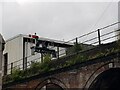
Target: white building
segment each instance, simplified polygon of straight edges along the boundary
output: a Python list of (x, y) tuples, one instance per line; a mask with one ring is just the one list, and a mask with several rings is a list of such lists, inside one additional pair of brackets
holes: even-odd
[[(11, 71), (13, 67), (17, 67), (21, 69), (23, 69), (27, 68), (27, 67), (31, 62), (32, 61), (36, 61), (34, 60), (41, 61), (41, 54), (36, 52), (35, 51), (35, 56), (32, 52), (31, 47), (34, 46), (35, 46), (35, 41), (36, 43), (35, 38), (34, 40), (31, 36), (30, 38), (30, 35), (24, 35), (20, 34), (10, 39), (6, 40), (5, 48), (4, 53), (4, 75), (8, 74), (6, 73), (11, 73)], [(63, 55), (65, 55), (66, 50), (65, 52), (65, 48), (73, 46), (70, 44), (66, 44), (62, 41), (52, 40), (54, 39), (41, 38), (40, 36), (39, 40), (45, 41), (49, 41), (49, 42), (53, 43), (53, 46), (51, 45), (47, 47), (51, 48), (55, 47), (54, 48), (56, 51), (56, 53), (58, 49), (59, 51), (59, 55), (63, 53), (64, 53)], [(56, 44), (56, 43), (60, 45), (59, 47), (55, 46), (54, 44)]]

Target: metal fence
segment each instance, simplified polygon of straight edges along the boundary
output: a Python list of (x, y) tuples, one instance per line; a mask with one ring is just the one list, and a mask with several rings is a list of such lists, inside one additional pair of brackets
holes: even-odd
[[(64, 42), (65, 43), (75, 43), (77, 42), (79, 44), (84, 44), (89, 46), (93, 46), (91, 47), (94, 48), (99, 45), (109, 43), (115, 41), (120, 37), (120, 33), (119, 33), (120, 31), (118, 27), (118, 25), (120, 22), (115, 22), (117, 23), (114, 23), (110, 25), (100, 28), (96, 30), (80, 36), (78, 37), (76, 37), (68, 41)], [(12, 73), (13, 68), (20, 68), (22, 71), (23, 67), (23, 58), (20, 58), (22, 59), (16, 61), (9, 64), (8, 63), (7, 69), (8, 67), (8, 74)], [(31, 62), (36, 61), (36, 62), (40, 62), (41, 57), (36, 57), (38, 58), (33, 58), (32, 60), (27, 62), (27, 68), (29, 68), (31, 63)], [(59, 57), (65, 56), (67, 54), (64, 52), (60, 54)], [(27, 57), (25, 58), (30, 58), (33, 56), (31, 55)], [(62, 49), (62, 50), (59, 51), (61, 52), (66, 49)], [(85, 51), (86, 50), (82, 50), (81, 52)], [(90, 49), (89, 47), (88, 49)]]

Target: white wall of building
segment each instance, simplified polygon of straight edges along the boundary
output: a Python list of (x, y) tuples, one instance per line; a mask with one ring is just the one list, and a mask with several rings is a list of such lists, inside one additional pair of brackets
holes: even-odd
[(23, 38), (22, 39), (23, 35), (21, 35), (21, 34), (17, 36), (6, 41), (5, 50), (4, 49), (4, 54), (7, 53), (8, 53), (8, 62), (9, 66), (8, 64), (8, 69), (11, 68), (11, 63), (15, 62), (17, 63), (12, 64), (14, 65), (12, 66), (17, 66), (15, 65), (20, 64), (20, 61), (18, 64), (16, 61), (20, 60), (21, 58), (22, 60), (23, 54), (22, 55), (23, 50), (22, 47), (23, 49), (23, 42), (22, 44)]
[[(8, 67), (7, 67), (9, 71), (6, 72), (10, 73), (11, 69), (11, 63), (13, 63), (13, 67), (17, 66), (17, 67), (22, 69), (23, 67), (23, 39), (24, 37), (29, 38), (29, 36), (23, 35), (20, 34), (20, 35), (14, 37), (6, 41), (5, 50), (4, 49), (4, 54), (7, 53), (8, 53)], [(31, 48), (34, 44), (29, 42), (25, 42), (25, 57), (27, 57), (27, 61), (28, 63), (27, 64), (29, 65), (31, 61), (41, 61), (41, 54), (39, 53), (35, 53), (35, 55), (32, 55), (31, 50), (30, 46)], [(59, 54), (63, 54), (62, 56), (66, 55), (64, 54), (62, 53), (65, 53), (65, 48), (59, 48), (60, 52)], [(54, 47), (55, 50), (57, 51), (57, 47)], [(49, 48), (53, 48), (53, 47), (50, 46)]]

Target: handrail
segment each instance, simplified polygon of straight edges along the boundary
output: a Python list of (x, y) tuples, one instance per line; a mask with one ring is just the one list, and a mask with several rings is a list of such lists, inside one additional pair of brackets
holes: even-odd
[[(87, 39), (86, 41), (86, 38), (86, 37), (91, 35), (97, 33), (96, 35), (98, 35), (98, 30), (102, 31), (103, 30), (107, 28), (111, 27), (120, 23), (120, 22), (115, 22), (117, 23), (114, 23), (110, 25), (108, 25), (106, 26), (93, 31), (85, 34), (78, 37), (72, 39), (68, 41), (64, 42), (64, 44), (70, 42), (76, 42), (76, 38), (79, 40), (82, 38), (85, 38), (85, 40), (83, 42), (81, 41), (79, 42), (82, 42), (83, 45), (84, 44), (90, 42), (89, 45), (95, 46), (93, 45), (99, 45), (99, 41), (97, 39), (97, 41), (93, 41), (95, 40), (98, 38), (105, 37), (106, 35), (106, 38), (105, 39), (101, 39), (101, 42), (114, 38), (120, 35), (118, 33), (118, 35), (111, 36), (107, 36), (109, 35), (113, 33), (118, 32), (119, 33), (120, 29), (108, 32), (104, 34), (100, 35), (100, 37), (96, 36), (90, 39)], [(23, 65), (23, 64), (19, 63), (22, 62), (23, 63), (22, 60), (23, 62), (23, 58), (20, 59), (16, 61), (12, 62), (14, 67), (12, 68), (16, 67), (20, 66), (19, 67)], [(31, 63), (29, 62), (34, 61), (39, 59), (42, 57), (37, 57), (39, 58), (36, 58), (27, 62), (27, 63)], [(33, 55), (29, 55), (29, 56), (26, 57), (28, 58), (33, 57), (31, 56)], [(59, 55), (60, 57), (64, 54), (66, 53), (63, 53)], [(10, 64), (12, 63), (8, 64), (8, 67), (12, 65)], [(8, 68), (9, 71), (11, 68)], [(59, 50), (61, 51), (65, 50), (63, 49), (64, 50)], [(82, 43), (79, 43), (80, 45)], [(93, 42), (91, 42), (92, 40)]]

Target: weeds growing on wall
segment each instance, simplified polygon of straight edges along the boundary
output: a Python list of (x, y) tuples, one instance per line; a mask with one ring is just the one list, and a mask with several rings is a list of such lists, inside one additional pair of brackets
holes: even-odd
[[(30, 67), (31, 68), (27, 68), (26, 70), (20, 70), (19, 68), (15, 68), (12, 70), (12, 74), (5, 76), (4, 77), (4, 82), (16, 81), (22, 79), (33, 76), (38, 74), (43, 73), (57, 69), (67, 67), (73, 65), (77, 63), (79, 63), (89, 60), (94, 59), (100, 57), (109, 55), (111, 53), (120, 51), (120, 42), (117, 42), (116, 46), (109, 49), (107, 49), (100, 51), (97, 52), (93, 55), (88, 55), (80, 53), (78, 53), (73, 57), (63, 63), (58, 64), (56, 67), (52, 66), (50, 66), (51, 64), (51, 58), (49, 54), (46, 54), (44, 58), (43, 57), (43, 62), (31, 62)], [(76, 45), (72, 47), (69, 51), (69, 53), (71, 49), (71, 52), (75, 53), (80, 51), (81, 50), (83, 49), (79, 46), (81, 45)]]

